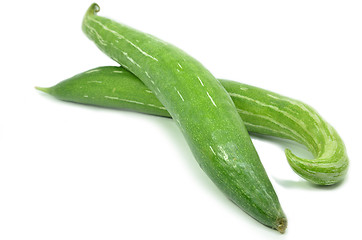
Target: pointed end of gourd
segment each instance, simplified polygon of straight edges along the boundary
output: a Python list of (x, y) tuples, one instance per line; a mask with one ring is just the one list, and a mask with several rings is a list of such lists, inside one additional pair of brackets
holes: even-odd
[(50, 88), (47, 88), (35, 86), (35, 90), (36, 88), (38, 90), (49, 94)]
[(312, 167), (310, 163), (305, 162), (305, 159), (298, 157), (292, 153), (290, 149), (285, 149), (285, 154), (288, 162), (290, 166), (293, 170), (296, 173), (301, 177), (309, 181), (314, 183), (315, 182), (313, 178), (312, 169)]
[(87, 10), (83, 18), (82, 25), (82, 29), (86, 34), (87, 36), (87, 31), (88, 19), (91, 18), (96, 15), (96, 13), (100, 11), (100, 8), (98, 4), (97, 3), (93, 3)]
[(100, 11), (100, 8), (98, 4), (96, 3), (92, 3), (90, 7), (88, 9), (86, 13), (87, 16), (91, 15), (95, 15), (96, 13)]
[[(317, 185), (323, 185), (321, 186), (331, 185), (335, 184), (343, 180), (346, 171), (342, 170), (344, 169), (343, 164), (337, 161), (329, 164), (320, 164), (323, 163), (329, 163), (331, 158), (317, 159), (305, 159), (298, 157), (292, 153), (289, 149), (285, 149), (285, 154), (287, 158), (289, 164), (295, 173), (296, 173), (301, 177), (310, 182)], [(343, 158), (341, 161), (344, 162)]]
[(284, 234), (286, 230), (287, 226), (287, 219), (284, 217), (280, 218), (277, 221), (277, 225), (276, 230), (282, 234)]

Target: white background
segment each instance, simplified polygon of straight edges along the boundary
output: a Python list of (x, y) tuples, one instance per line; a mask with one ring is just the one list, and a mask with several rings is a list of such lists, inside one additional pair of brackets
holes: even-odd
[(179, 130), (171, 120), (137, 113), (99, 108), (58, 101), (35, 90), (34, 86), (51, 86), (80, 72), (99, 66), (116, 64), (102, 53), (81, 32), (82, 17), (92, 1), (2, 1), (0, 19), (1, 28), (0, 147), (0, 239), (198, 239), (346, 239), (353, 235), (355, 240), (360, 236), (361, 198), (361, 88), (359, 84), (362, 78), (362, 6), (361, 1), (323, 1), (315, 0), (293, 1), (187, 1), (98, 1), (101, 8), (100, 14), (152, 34), (181, 48), (199, 60), (217, 77), (230, 79), (261, 87), (304, 101), (312, 106), (335, 127), (345, 142), (351, 162), (348, 177), (341, 185), (330, 187), (316, 187), (299, 178), (289, 167), (282, 151), (287, 146), (304, 157), (309, 153), (302, 147), (286, 141), (272, 142), (265, 138), (257, 137), (252, 138), (289, 220), (287, 232), (283, 235), (258, 223), (235, 206), (215, 187), (198, 166)]

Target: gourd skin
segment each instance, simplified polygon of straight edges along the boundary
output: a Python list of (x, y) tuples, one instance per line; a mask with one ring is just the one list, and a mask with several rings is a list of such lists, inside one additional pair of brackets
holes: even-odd
[(310, 106), (300, 101), (290, 98), (259, 88), (247, 85), (243, 86), (236, 82), (224, 80), (221, 82), (232, 98), (245, 124), (249, 131), (283, 138), (293, 140), (304, 145), (311, 151), (315, 158), (313, 159), (304, 159), (296, 156), (288, 149), (285, 150), (286, 157), (293, 170), (299, 175), (305, 179), (315, 184), (322, 185), (331, 185), (342, 181), (345, 177), (348, 170), (349, 161), (344, 143), (334, 128), (328, 123)]
[[(316, 159), (302, 159), (294, 155), (289, 149), (285, 150), (288, 161), (295, 172), (308, 181), (320, 185), (329, 185), (337, 183), (343, 180), (348, 170), (348, 159), (345, 145), (336, 131), (312, 108), (302, 102), (259, 88), (237, 82), (226, 80), (219, 80), (231, 97), (248, 131), (254, 133), (278, 137), (295, 141), (305, 145), (314, 155)], [(148, 88), (134, 75), (122, 67), (109, 66), (95, 68), (63, 81), (50, 88), (37, 88), (62, 100), (113, 108), (124, 109), (166, 117), (171, 117), (166, 109), (155, 96), (152, 91)]]
[(283, 233), (286, 226), (286, 219), (274, 190), (261, 163), (247, 131), (230, 97), (218, 81), (197, 61), (179, 49), (154, 37), (95, 14), (99, 9), (98, 5), (92, 4), (84, 17), (82, 28), (84, 32), (101, 50), (134, 74), (151, 90), (166, 108), (181, 130), (201, 168), (224, 194), (250, 215), (262, 223)]

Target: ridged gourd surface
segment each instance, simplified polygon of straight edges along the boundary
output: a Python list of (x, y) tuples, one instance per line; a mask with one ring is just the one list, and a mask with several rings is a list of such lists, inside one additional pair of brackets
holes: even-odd
[(249, 135), (230, 97), (220, 83), (214, 76), (197, 61), (181, 50), (154, 37), (95, 14), (100, 8), (94, 3), (87, 12), (84, 18), (82, 27), (84, 32), (102, 51), (133, 73), (148, 87), (152, 90), (179, 126), (200, 166), (224, 194), (250, 215), (262, 223), (283, 232), (286, 226), (286, 219), (274, 190), (254, 148)]

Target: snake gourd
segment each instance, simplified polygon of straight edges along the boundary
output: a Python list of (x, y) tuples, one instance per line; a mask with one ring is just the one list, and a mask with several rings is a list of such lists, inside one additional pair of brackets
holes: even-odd
[[(318, 185), (330, 185), (340, 182), (345, 178), (348, 168), (348, 158), (345, 146), (341, 138), (333, 127), (329, 124), (310, 106), (300, 101), (266, 90), (238, 82), (219, 79), (221, 83), (230, 95), (248, 131), (254, 133), (278, 137), (295, 141), (304, 145), (310, 150), (315, 157), (314, 159), (303, 159), (294, 155), (289, 149), (285, 150), (288, 161), (295, 172), (303, 178)], [(112, 108), (125, 109), (160, 116), (171, 117), (166, 109), (155, 96), (152, 91), (148, 88), (134, 75), (122, 67), (108, 66), (92, 69), (76, 75), (49, 88), (37, 88), (61, 100)]]
[(214, 183), (226, 196), (247, 213), (265, 225), (284, 233), (286, 226), (286, 218), (273, 187), (268, 177), (242, 120), (239, 115), (231, 98), (220, 83), (202, 64), (180, 49), (155, 37), (96, 14), (99, 10), (98, 4), (92, 4), (84, 16), (82, 27), (84, 33), (106, 54), (134, 74), (151, 90), (173, 118), (182, 132), (194, 156), (202, 169)]

